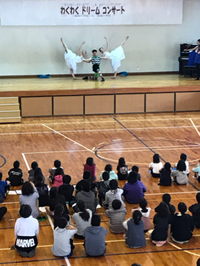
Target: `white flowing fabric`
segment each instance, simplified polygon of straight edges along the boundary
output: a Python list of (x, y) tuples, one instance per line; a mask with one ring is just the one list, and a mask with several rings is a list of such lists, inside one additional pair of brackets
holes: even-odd
[(71, 69), (73, 69), (74, 74), (76, 74), (77, 68), (77, 63), (81, 63), (83, 60), (83, 56), (81, 55), (82, 56), (77, 55), (71, 51), (71, 50), (67, 48), (67, 51), (69, 52), (65, 52), (64, 56), (67, 66)]
[(104, 57), (106, 58), (110, 58), (111, 62), (111, 67), (112, 65), (113, 72), (116, 72), (117, 70), (121, 65), (121, 60), (125, 59), (125, 56), (124, 51), (122, 47), (123, 46), (119, 46), (110, 53), (108, 52), (104, 52)]

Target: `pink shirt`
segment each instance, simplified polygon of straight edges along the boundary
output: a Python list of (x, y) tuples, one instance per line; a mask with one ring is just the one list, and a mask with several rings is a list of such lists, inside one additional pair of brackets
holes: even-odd
[(96, 164), (92, 165), (92, 166), (85, 164), (84, 167), (84, 172), (87, 171), (89, 171), (91, 173), (91, 177), (93, 180), (96, 176)]

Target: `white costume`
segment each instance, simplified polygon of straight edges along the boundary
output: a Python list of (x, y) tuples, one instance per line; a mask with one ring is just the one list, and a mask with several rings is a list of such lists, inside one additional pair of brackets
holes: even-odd
[(121, 65), (121, 60), (125, 59), (125, 56), (124, 51), (122, 47), (123, 46), (119, 46), (110, 53), (108, 52), (104, 52), (104, 58), (109, 58), (111, 60), (111, 64), (113, 71), (114, 72), (118, 71), (117, 70)]
[(67, 51), (69, 52), (65, 52), (64, 56), (67, 66), (71, 69), (72, 69), (74, 74), (76, 74), (77, 68), (77, 63), (81, 63), (83, 60), (83, 56), (81, 55), (82, 56), (77, 55), (67, 48)]

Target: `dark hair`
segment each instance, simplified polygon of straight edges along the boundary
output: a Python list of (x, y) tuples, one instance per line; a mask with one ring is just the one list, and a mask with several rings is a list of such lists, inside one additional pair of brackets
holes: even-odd
[(115, 210), (119, 210), (121, 208), (122, 204), (120, 200), (116, 199), (112, 201), (112, 208)]
[(120, 157), (118, 161), (118, 166), (122, 167), (123, 166), (126, 164), (124, 157)]
[(141, 207), (143, 213), (144, 211), (144, 213), (148, 212), (148, 209), (146, 208), (148, 203), (147, 204), (147, 200), (145, 198), (141, 198), (139, 202), (139, 206)]
[(154, 154), (153, 159), (153, 163), (159, 163), (160, 162), (160, 158), (159, 154)]
[(57, 187), (52, 187), (50, 190), (50, 198), (53, 199), (54, 198), (55, 199), (59, 197), (60, 195)]
[(196, 199), (199, 204), (200, 202), (200, 195), (199, 191), (196, 195)]
[(135, 210), (137, 211), (134, 211), (132, 216), (135, 224), (138, 225), (139, 225), (140, 221), (141, 221), (142, 215), (140, 211), (139, 210)]
[(180, 159), (177, 165), (177, 170), (181, 171), (185, 171), (186, 170), (186, 166), (185, 161), (181, 160)]
[(64, 175), (63, 178), (63, 183), (66, 184), (70, 184), (71, 180), (71, 176), (67, 175)]
[(138, 178), (137, 179), (138, 175), (136, 172), (133, 171), (129, 173), (128, 178), (128, 183), (133, 184), (137, 182)]
[(94, 161), (92, 157), (88, 157), (86, 161), (86, 164), (90, 166), (93, 166), (94, 165)]
[(109, 182), (110, 189), (112, 190), (116, 190), (118, 188), (118, 184), (117, 180), (113, 179)]
[(59, 168), (56, 169), (55, 172), (54, 176), (61, 175), (63, 175), (63, 169), (59, 167)]
[(80, 200), (77, 202), (77, 206), (80, 211), (79, 215), (84, 221), (88, 221), (90, 217), (90, 216), (87, 210), (86, 210), (84, 201)]
[(33, 194), (34, 193), (34, 189), (31, 183), (27, 181), (22, 185), (22, 195), (28, 196)]
[(166, 193), (164, 194), (163, 194), (162, 198), (163, 202), (165, 202), (168, 206), (169, 202), (170, 204), (171, 198), (170, 194)]
[(58, 219), (57, 224), (58, 227), (62, 229), (63, 229), (67, 226), (67, 222), (68, 222), (66, 218), (64, 217), (60, 217), (62, 218)]
[(181, 213), (182, 215), (185, 214), (186, 210), (187, 212), (187, 207), (185, 203), (181, 202), (178, 204), (178, 209)]
[(83, 179), (87, 180), (91, 178), (91, 172), (89, 171), (84, 171), (83, 175)]
[(101, 51), (103, 48), (104, 47), (100, 47), (99, 49), (100, 53)]
[(105, 171), (104, 171), (102, 175), (103, 180), (105, 181), (109, 180), (109, 173)]
[(165, 170), (170, 172), (171, 174), (171, 164), (168, 162), (166, 162), (164, 166), (164, 168)]
[(84, 180), (82, 186), (82, 190), (86, 192), (89, 192), (91, 187), (89, 180)]
[(38, 166), (38, 165), (37, 161), (33, 161), (31, 164), (31, 167), (34, 171)]
[(32, 211), (31, 207), (29, 205), (25, 204), (23, 204), (22, 206), (21, 204), (20, 211), (19, 212), (21, 217), (26, 218), (27, 218), (31, 215)]
[(34, 182), (35, 186), (37, 186), (44, 183), (43, 176), (44, 175), (39, 174), (34, 177)]
[(94, 49), (93, 48), (92, 53), (97, 52), (97, 51), (98, 50)]
[[(197, 266), (200, 266), (200, 257), (197, 261)], [(198, 41), (200, 42), (200, 38)]]
[(139, 171), (139, 167), (135, 165), (132, 167), (132, 171), (138, 173)]
[(101, 220), (101, 219), (100, 215), (94, 214), (92, 217), (91, 221), (91, 225), (94, 226), (100, 226)]
[(111, 164), (107, 164), (105, 167), (105, 171), (109, 172), (112, 171), (112, 165)]
[(0, 180), (2, 180), (2, 176), (3, 176), (1, 171), (0, 174)]
[(169, 216), (170, 215), (169, 210), (169, 208), (165, 202), (161, 202), (155, 209), (155, 210), (160, 217), (165, 218)]
[(20, 164), (20, 163), (17, 159), (13, 164), (13, 165), (15, 169), (19, 168)]
[(43, 176), (41, 168), (37, 167), (34, 171), (34, 177), (38, 175), (42, 175)]
[(181, 153), (180, 158), (180, 160), (186, 161), (187, 159), (187, 155), (185, 153)]
[(57, 203), (59, 204), (56, 204), (54, 211), (54, 216), (57, 216), (62, 215), (64, 211), (64, 207), (62, 203)]
[(54, 163), (54, 167), (56, 168), (60, 168), (61, 166), (61, 161), (59, 160), (55, 160)]
[(134, 263), (130, 266), (142, 266), (140, 264)]

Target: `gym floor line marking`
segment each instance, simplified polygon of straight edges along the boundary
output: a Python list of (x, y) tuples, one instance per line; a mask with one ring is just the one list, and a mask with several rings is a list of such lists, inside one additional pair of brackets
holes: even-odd
[[(83, 129), (77, 130), (76, 129), (72, 130), (59, 130), (56, 132), (65, 133), (72, 133), (93, 132), (110, 131), (122, 131), (125, 129), (115, 128), (116, 129), (110, 128), (112, 129), (97, 129), (87, 130)], [(132, 130), (147, 130), (160, 129), (164, 129), (181, 128), (191, 128), (194, 126), (171, 126), (167, 127), (163, 126), (164, 127), (149, 127), (131, 128), (128, 129)], [(37, 134), (51, 134), (51, 132), (47, 131), (36, 131), (34, 132), (16, 132), (0, 133), (0, 135), (20, 135)], [(155, 137), (158, 139), (164, 139), (166, 138)], [(196, 125), (196, 127), (200, 127), (200, 125)]]
[(26, 157), (24, 153), (22, 153), (22, 156), (29, 172), (30, 168), (30, 167), (27, 161)]
[(200, 133), (198, 129), (197, 128), (197, 127), (191, 118), (190, 119), (190, 120), (194, 128), (199, 136), (200, 136)]
[(92, 150), (77, 142), (70, 138), (55, 130), (51, 128), (44, 124), (42, 124), (42, 125), (52, 131), (66, 139), (67, 139), (75, 144), (76, 144), (89, 151), (92, 153), (94, 153), (94, 151), (92, 151)]

